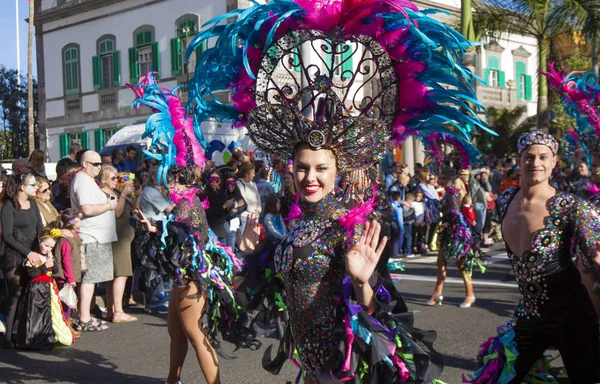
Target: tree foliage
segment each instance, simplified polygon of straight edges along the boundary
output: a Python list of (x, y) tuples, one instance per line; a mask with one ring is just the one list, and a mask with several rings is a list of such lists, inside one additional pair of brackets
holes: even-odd
[(513, 155), (517, 153), (516, 143), (518, 138), (521, 134), (534, 128), (536, 124), (535, 117), (524, 118), (526, 111), (526, 106), (519, 106), (511, 110), (505, 109), (497, 109), (492, 107), (488, 109), (488, 123), (491, 129), (496, 132), (499, 136), (485, 135), (481, 135), (478, 139), (478, 147), (483, 154), (488, 155), (494, 155), (499, 158)]
[[(0, 148), (0, 155), (3, 159), (28, 158), (28, 123), (27, 112), (28, 108), (27, 91), (27, 82), (25, 77), (21, 76), (20, 85), (18, 81), (18, 72), (14, 69), (8, 69), (0, 65), (0, 111), (1, 115)], [(35, 147), (39, 147), (39, 133), (38, 104), (37, 83), (34, 79), (34, 133), (36, 140)]]

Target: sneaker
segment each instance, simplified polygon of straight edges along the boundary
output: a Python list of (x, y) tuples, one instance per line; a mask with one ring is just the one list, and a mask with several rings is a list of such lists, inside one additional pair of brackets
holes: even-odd
[(6, 329), (5, 324), (4, 315), (0, 314), (0, 333), (6, 333)]
[(409, 254), (405, 257), (408, 258), (414, 258), (417, 256), (413, 254)]
[(150, 314), (159, 314), (163, 315), (168, 313), (168, 307), (164, 305), (162, 305), (155, 308), (146, 308), (145, 311)]

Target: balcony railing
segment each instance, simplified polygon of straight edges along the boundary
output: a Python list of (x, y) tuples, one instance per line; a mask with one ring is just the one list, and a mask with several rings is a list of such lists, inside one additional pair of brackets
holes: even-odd
[(511, 109), (517, 106), (516, 89), (505, 87), (494, 87), (477, 84), (477, 97), (485, 107), (492, 107), (500, 109), (502, 108)]

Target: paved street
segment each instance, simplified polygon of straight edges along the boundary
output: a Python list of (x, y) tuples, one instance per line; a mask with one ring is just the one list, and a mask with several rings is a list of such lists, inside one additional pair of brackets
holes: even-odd
[[(57, 348), (51, 352), (38, 353), (0, 350), (0, 383), (159, 383), (164, 380), (168, 369), (168, 337), (166, 327), (166, 316), (149, 316), (137, 310), (140, 321), (134, 324), (114, 324), (108, 331), (97, 333), (87, 333), (71, 348)], [(410, 310), (415, 312), (416, 326), (438, 330), (437, 349), (446, 357), (446, 367), (441, 379), (452, 384), (461, 382), (461, 373), (476, 370), (476, 356), (479, 344), (487, 338), (511, 313), (517, 301), (518, 291), (514, 282), (501, 282), (509, 270), (505, 254), (498, 245), (487, 252), (493, 256), (487, 274), (474, 274), (475, 288), (477, 299), (476, 306), (467, 310), (458, 308), (464, 297), (462, 282), (455, 267), (450, 267), (448, 283), (444, 292), (445, 300), (443, 306), (429, 307), (420, 304), (428, 299), (433, 289), (435, 278), (435, 257), (420, 257), (406, 261), (406, 271), (394, 276)], [(223, 383), (284, 383), (295, 378), (297, 369), (288, 361), (279, 376), (273, 376), (262, 369), (261, 364), (264, 348), (274, 341), (266, 340), (262, 349), (257, 352), (238, 351), (234, 360), (221, 360)], [(189, 352), (182, 379), (187, 384), (205, 382), (193, 354)]]

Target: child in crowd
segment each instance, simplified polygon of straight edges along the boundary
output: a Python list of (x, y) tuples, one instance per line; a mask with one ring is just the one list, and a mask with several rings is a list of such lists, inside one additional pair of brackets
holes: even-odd
[(412, 246), (413, 226), (415, 225), (416, 217), (415, 210), (412, 205), (415, 201), (415, 197), (413, 193), (408, 193), (402, 205), (403, 214), (404, 232), (404, 239), (403, 252), (407, 258), (413, 258)]
[(424, 194), (420, 189), (415, 192), (415, 198), (411, 205), (415, 212), (415, 218), (413, 238), (413, 249), (414, 253), (421, 253), (426, 250), (424, 248), (426, 241), (425, 236), (426, 232), (425, 213), (425, 209)]
[(74, 340), (74, 335), (63, 315), (62, 306), (59, 297), (58, 287), (52, 276), (58, 271), (58, 267), (54, 262), (52, 251), (61, 232), (55, 228), (50, 231), (46, 230), (40, 235), (39, 244), (40, 262), (34, 266), (27, 259), (24, 264), (29, 281), (23, 290), (18, 306), (12, 333), (12, 340), (16, 348), (21, 349), (45, 350), (51, 349), (55, 341), (66, 346), (71, 345)]
[(276, 194), (272, 194), (267, 197), (264, 209), (264, 216), (263, 223), (266, 230), (267, 238), (275, 244), (279, 244), (287, 233), (287, 230), (280, 212), (281, 207), (279, 198)]
[(400, 257), (400, 253), (402, 249), (404, 240), (404, 232), (403, 209), (402, 192), (397, 191), (390, 192), (391, 205), (393, 213), (393, 219), (391, 232), (392, 250), (392, 258), (396, 258)]
[[(85, 255), (83, 246), (78, 231), (81, 226), (82, 213), (77, 213), (72, 209), (67, 209), (62, 212), (60, 217), (61, 227), (61, 236), (57, 239), (57, 243), (54, 250), (54, 254), (58, 271), (53, 275), (60, 290), (67, 284), (75, 288), (77, 284), (81, 282), (82, 271), (85, 266)], [(71, 309), (65, 305), (65, 316), (68, 320), (71, 316)]]
[(461, 206), (461, 211), (472, 227), (476, 226), (475, 212), (473, 207), (472, 206), (472, 200), (471, 196), (467, 195), (466, 194), (462, 201)]

